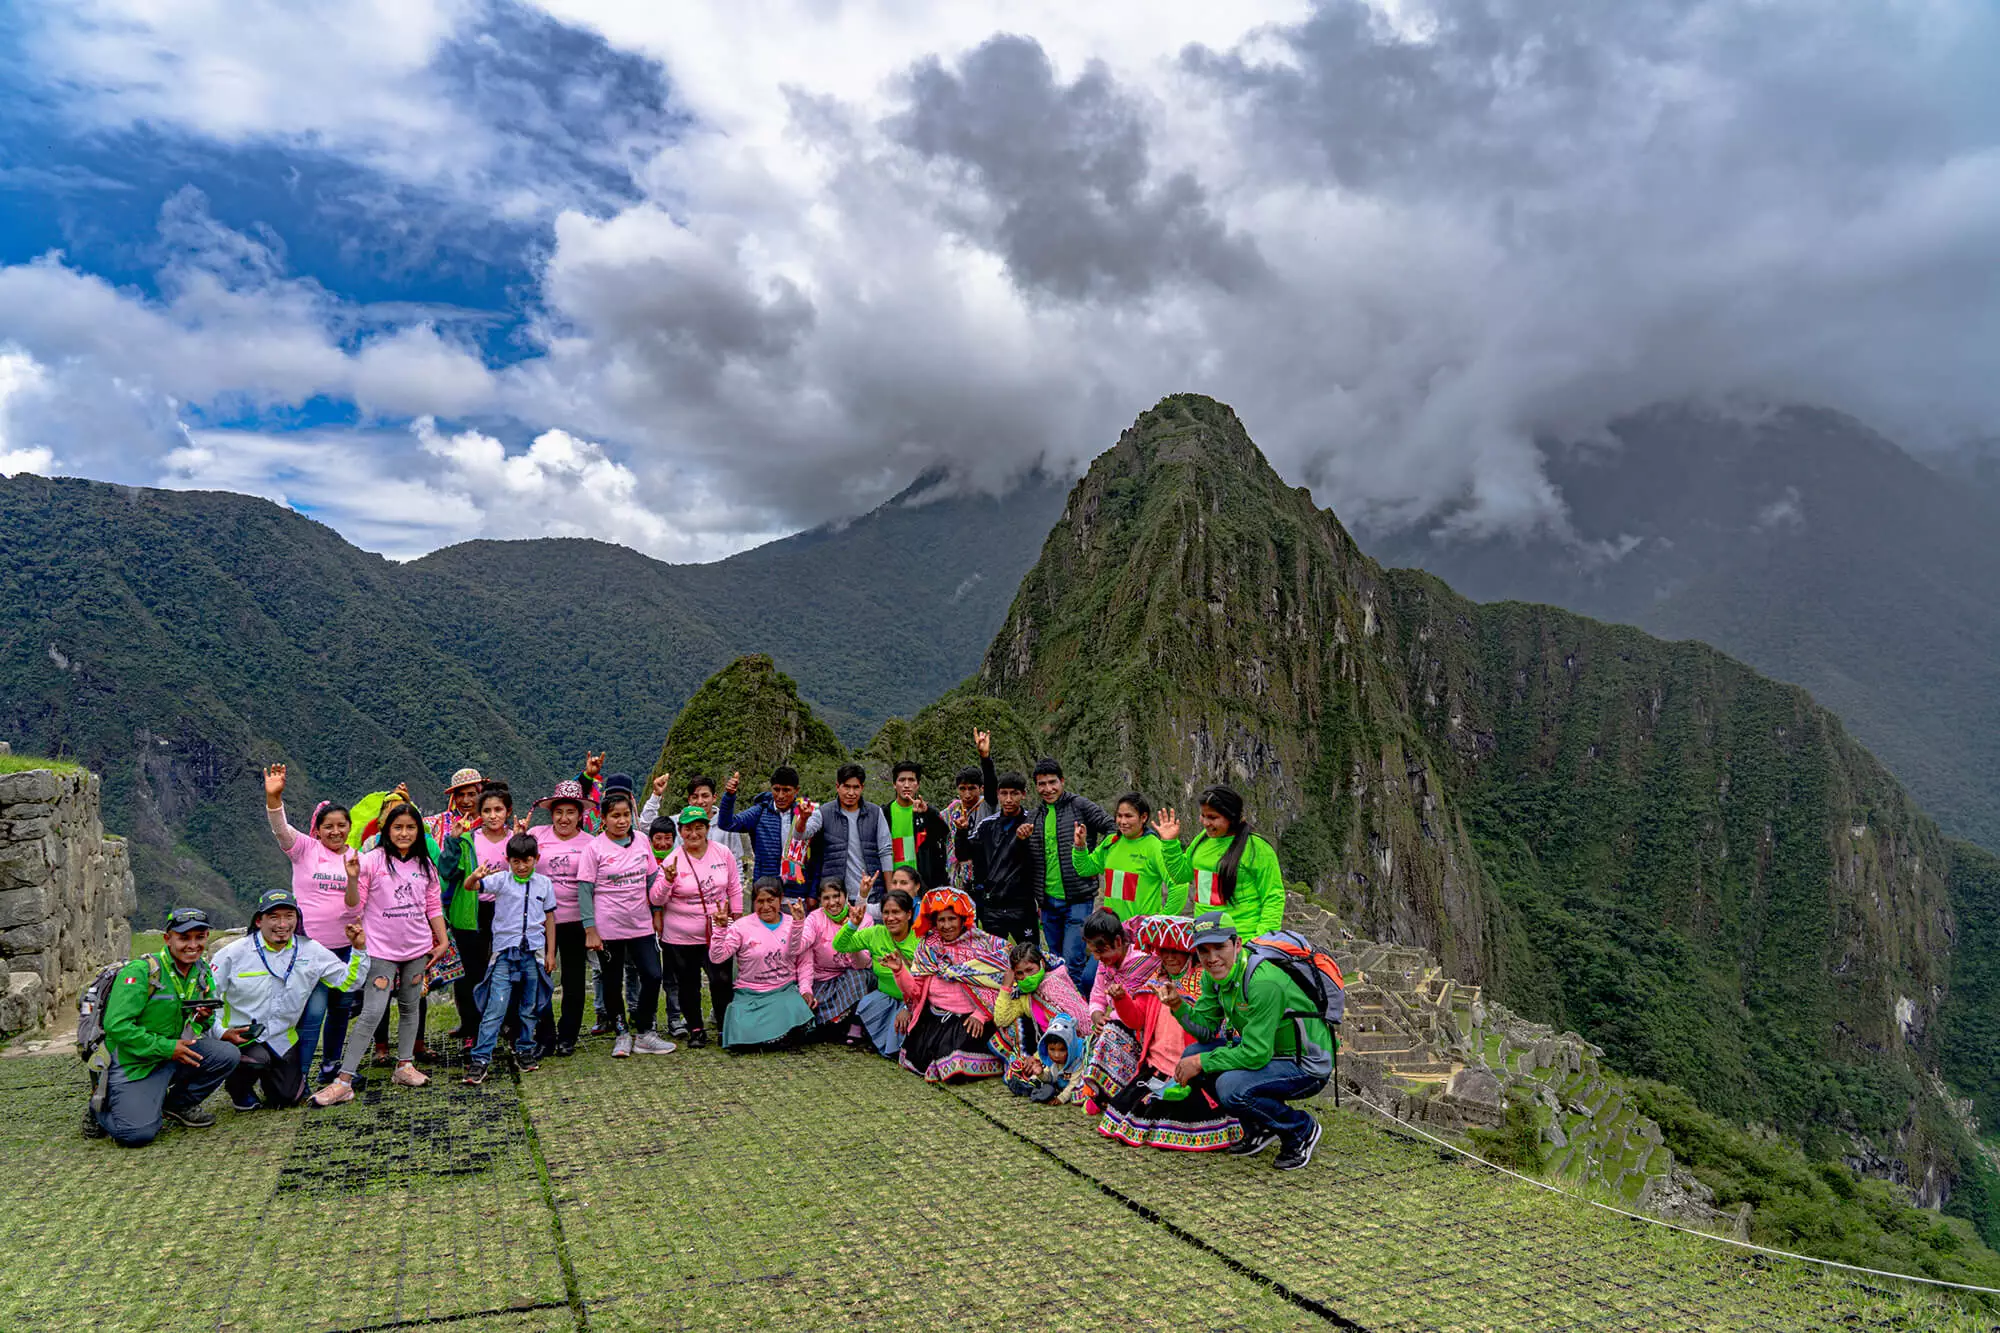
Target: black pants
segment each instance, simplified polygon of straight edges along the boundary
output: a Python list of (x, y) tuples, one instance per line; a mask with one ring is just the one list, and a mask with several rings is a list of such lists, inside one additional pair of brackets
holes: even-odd
[[(606, 992), (608, 1015), (620, 1030), (646, 1032), (654, 1029), (661, 979), (661, 965), (657, 939), (650, 935), (632, 939), (603, 941), (607, 981)], [(637, 965), (642, 979), (637, 1010), (628, 1016), (622, 985), (609, 985), (610, 979), (621, 977), (627, 962)]]
[(1035, 912), (1018, 913), (1001, 910), (989, 911), (982, 910), (979, 914), (978, 926), (988, 933), (1010, 942), (1034, 942), (1039, 921)]
[(305, 1072), (302, 1064), (303, 1048), (296, 1042), (282, 1055), (275, 1054), (267, 1043), (260, 1041), (239, 1047), (240, 1060), (224, 1082), (225, 1089), (233, 1103), (242, 1103), (254, 1089), (265, 1106), (283, 1108), (294, 1106), (304, 1099), (307, 1091)]
[(573, 1047), (579, 1038), (583, 1013), (590, 994), (584, 926), (579, 922), (559, 922), (554, 929), (561, 998), (560, 1016), (556, 1024), (555, 1042)]
[[(396, 1006), (392, 1005), (385, 1009), (374, 1031), (372, 1039), (376, 1046), (385, 1047), (389, 1046), (390, 1014)], [(417, 1043), (424, 1044), (427, 1019), (428, 994), (420, 995), (418, 1004)], [(349, 1035), (358, 1039), (358, 1035), (351, 1029)]]
[(484, 978), (490, 961), (495, 903), (482, 901), (478, 906), (477, 927), (469, 930), (452, 929), (451, 934), (465, 969), (465, 976), (453, 984), (454, 995), (459, 1017), (458, 1036), (476, 1037), (481, 1017), (475, 999), (476, 988)]
[(733, 964), (727, 963), (717, 964), (709, 961), (707, 944), (688, 945), (669, 943), (665, 946), (669, 952), (678, 992), (682, 1017), (692, 1032), (705, 1030), (701, 1015), (701, 981), (704, 971), (707, 976), (715, 1028), (720, 1033), (724, 1015), (733, 995)]

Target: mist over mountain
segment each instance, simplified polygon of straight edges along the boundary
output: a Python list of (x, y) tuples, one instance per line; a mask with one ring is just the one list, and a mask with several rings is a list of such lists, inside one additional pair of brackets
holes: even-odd
[(1663, 406), (1617, 421), (1601, 436), (1540, 442), (1545, 472), (1567, 512), (1567, 532), (1541, 531), (1533, 538), (1459, 536), (1449, 513), (1421, 527), (1364, 536), (1364, 545), (1386, 564), (1426, 568), (1475, 600), (1542, 601), (1672, 638), (1699, 638), (1780, 679), (1804, 686), (1897, 774), (1946, 830), (2000, 848), (2000, 494), (1969, 477), (1939, 472), (1848, 416), (1804, 406), (1733, 413), (1690, 406)]

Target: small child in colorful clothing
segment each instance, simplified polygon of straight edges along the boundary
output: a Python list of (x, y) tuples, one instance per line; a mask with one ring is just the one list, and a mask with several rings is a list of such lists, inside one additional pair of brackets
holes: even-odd
[(1010, 1070), (1006, 1083), (1011, 1091), (1038, 1103), (1073, 1104), (1082, 1098), (1082, 1074), (1088, 1062), (1088, 1041), (1073, 1018), (1061, 1013), (1052, 1021), (1038, 1044), (1036, 1054), (1018, 1063), (1019, 1071)]

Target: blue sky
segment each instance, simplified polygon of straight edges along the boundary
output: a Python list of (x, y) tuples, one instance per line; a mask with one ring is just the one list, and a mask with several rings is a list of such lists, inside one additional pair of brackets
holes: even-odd
[(1232, 401), (1280, 469), (1365, 530), (1432, 521), (1523, 532), (1564, 527), (1531, 441), (1541, 432), (1580, 434), (1663, 397), (1818, 402), (1852, 411), (1918, 450), (1994, 435), (2000, 395), (1989, 361), (2000, 321), (2000, 114), (1988, 84), (2000, 50), (1990, 4), (1855, 9), (1812, 4), (1319, 3), (957, 6), (813, 3), (667, 7), (600, 0), (309, 0), (282, 7), (223, 1), (78, 0), (0, 16), (0, 468), (262, 494), (323, 518), (362, 545), (403, 557), (474, 536), (597, 535), (674, 559), (705, 559), (871, 505), (940, 463), (966, 487), (1002, 488), (1034, 465), (1078, 468), (1159, 395), (1194, 388)]

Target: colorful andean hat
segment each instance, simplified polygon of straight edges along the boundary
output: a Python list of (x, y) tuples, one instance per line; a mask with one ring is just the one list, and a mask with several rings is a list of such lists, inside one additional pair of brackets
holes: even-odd
[(1154, 915), (1142, 918), (1137, 924), (1134, 932), (1136, 946), (1143, 951), (1156, 954), (1163, 950), (1193, 953), (1195, 923), (1184, 916)]
[(558, 782), (550, 795), (535, 802), (533, 808), (544, 809), (552, 808), (557, 803), (567, 802), (576, 803), (580, 808), (594, 809), (596, 805), (587, 798), (581, 785), (576, 780), (571, 779)]
[(447, 794), (468, 787), (477, 787), (483, 785), (485, 780), (477, 769), (470, 767), (465, 767), (454, 772), (446, 788)]
[(975, 922), (975, 907), (970, 897), (961, 890), (947, 886), (931, 889), (922, 896), (916, 928), (918, 935), (930, 934), (937, 912), (948, 911), (958, 914), (970, 928)]

